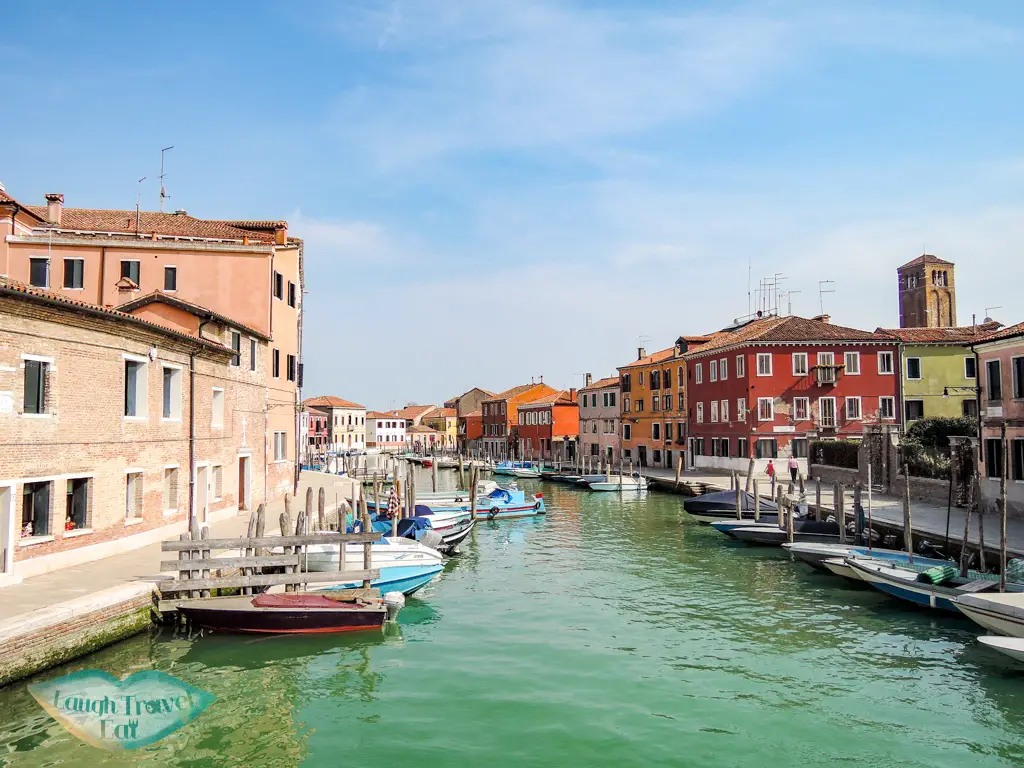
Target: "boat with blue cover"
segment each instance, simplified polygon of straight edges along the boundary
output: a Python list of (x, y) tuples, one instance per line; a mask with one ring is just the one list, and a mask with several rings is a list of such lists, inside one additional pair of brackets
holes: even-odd
[(535, 470), (539, 474), (541, 468), (538, 462), (524, 461), (513, 461), (509, 460), (498, 463), (494, 466), (493, 471), (496, 474), (509, 475), (515, 476), (515, 470)]
[[(534, 516), (546, 513), (543, 494), (531, 495), (513, 485), (506, 488), (497, 488), (486, 496), (477, 497), (477, 519), (505, 519)], [(469, 501), (435, 504), (428, 502), (417, 506), (417, 513), (425, 515), (448, 515), (455, 513), (468, 517), (471, 511), (471, 505)], [(420, 512), (421, 507), (425, 508), (429, 512)]]

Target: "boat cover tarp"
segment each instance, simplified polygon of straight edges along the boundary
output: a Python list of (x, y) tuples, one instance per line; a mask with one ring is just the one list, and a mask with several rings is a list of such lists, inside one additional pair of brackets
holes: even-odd
[[(685, 499), (683, 505), (685, 511), (695, 514), (701, 513), (728, 512), (736, 513), (736, 493), (732, 490), (702, 495)], [(751, 492), (741, 491), (740, 498), (743, 510), (754, 510), (754, 496)], [(777, 512), (778, 507), (774, 501), (762, 498), (760, 504), (760, 511), (765, 512)]]
[(323, 595), (309, 594), (262, 594), (250, 601), (254, 607), (291, 609), (300, 608), (322, 608), (341, 609), (355, 607), (352, 603), (345, 603)]
[(925, 570), (918, 574), (917, 579), (919, 582), (937, 585), (954, 578), (958, 575), (958, 571), (953, 565), (942, 565)]

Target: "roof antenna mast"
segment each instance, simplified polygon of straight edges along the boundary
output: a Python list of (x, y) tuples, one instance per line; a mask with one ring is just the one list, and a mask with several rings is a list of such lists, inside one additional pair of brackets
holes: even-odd
[(137, 235), (139, 234), (140, 226), (140, 212), (141, 190), (142, 192), (141, 183), (148, 178), (144, 176), (137, 181), (138, 187), (136, 206), (136, 225), (135, 230)]
[(819, 283), (819, 292), (820, 314), (824, 316), (823, 297), (825, 293), (835, 293), (835, 289), (825, 289), (824, 286), (828, 284), (834, 284), (835, 280), (821, 280)]
[(164, 171), (164, 156), (165, 152), (174, 148), (174, 146), (172, 145), (161, 149), (161, 162), (159, 179), (160, 183), (159, 204), (159, 209), (161, 213), (164, 211), (164, 200), (169, 197), (166, 192), (164, 185), (165, 172)]

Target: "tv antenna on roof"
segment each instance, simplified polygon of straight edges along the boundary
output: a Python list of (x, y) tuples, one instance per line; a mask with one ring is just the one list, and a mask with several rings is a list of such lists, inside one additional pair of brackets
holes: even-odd
[(835, 289), (825, 289), (824, 286), (828, 284), (834, 284), (835, 280), (821, 280), (819, 283), (819, 290), (820, 312), (824, 316), (823, 301), (823, 297), (825, 293), (834, 293)]
[(164, 171), (164, 153), (169, 150), (173, 149), (174, 145), (172, 145), (161, 149), (161, 162), (159, 179), (160, 181), (159, 206), (160, 213), (164, 211), (164, 200), (169, 197), (166, 192), (164, 185), (165, 172)]
[(985, 308), (985, 313), (983, 322), (988, 322), (992, 320), (990, 313), (990, 310), (993, 310), (1002, 308), (1002, 304), (998, 306), (988, 307)]
[(137, 181), (138, 187), (136, 206), (136, 224), (135, 228), (137, 236), (139, 234), (140, 226), (140, 221), (139, 223), (140, 215), (141, 189), (141, 183), (148, 178), (144, 176)]

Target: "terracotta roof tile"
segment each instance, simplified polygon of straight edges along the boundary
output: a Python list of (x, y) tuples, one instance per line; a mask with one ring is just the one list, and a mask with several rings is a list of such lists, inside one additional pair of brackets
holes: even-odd
[(1024, 322), (1000, 329), (988, 335), (974, 341), (974, 343), (987, 343), (1014, 337), (1019, 336), (1024, 336)]
[(954, 266), (953, 262), (950, 262), (929, 254), (924, 254), (916, 258), (899, 267), (900, 270), (915, 266), (922, 265), (926, 263), (930, 263), (942, 265)]
[(367, 411), (367, 418), (399, 418), (399, 415), (397, 411), (392, 410), (392, 411), (381, 412), (373, 411)]
[(131, 313), (136, 309), (155, 303), (161, 303), (176, 307), (190, 313), (201, 317), (206, 316), (210, 317), (225, 325), (232, 326), (260, 339), (266, 341), (270, 341), (271, 337), (258, 330), (227, 317), (205, 307), (159, 291), (155, 291), (120, 305), (116, 308), (124, 312)]
[(651, 354), (629, 364), (617, 367), (621, 370), (659, 363), (672, 358), (676, 348), (674, 346)]
[(579, 390), (580, 392), (601, 389), (611, 386), (619, 385), (620, 381), (619, 377), (607, 377), (593, 382), (589, 385), (584, 387)]
[(687, 353), (684, 357), (698, 356), (714, 350), (750, 343), (793, 342), (840, 342), (844, 341), (895, 342), (893, 338), (880, 334), (841, 326), (819, 320), (804, 318), (797, 316), (773, 316), (753, 321), (744, 326), (733, 331), (717, 334), (711, 341)]
[(423, 425), (412, 425), (407, 428), (407, 432), (416, 434), (417, 433), (430, 434), (428, 433), (437, 434), (441, 434), (437, 429)]
[(457, 415), (457, 410), (454, 408), (439, 408), (436, 413), (429, 414), (432, 416), (453, 417)]
[[(273, 233), (238, 228), (223, 221), (199, 219), (185, 214), (140, 211), (136, 225), (136, 210), (81, 209), (64, 207), (61, 213), (61, 224), (54, 227), (54, 231), (102, 233), (115, 233), (171, 236), (226, 240), (240, 242), (247, 238), (255, 243), (273, 243)], [(45, 217), (47, 213), (47, 206), (24, 206), (38, 216)]]
[(303, 401), (303, 405), (314, 407), (332, 407), (356, 409), (365, 409), (365, 406), (333, 396), (320, 396), (309, 398)]
[(436, 406), (430, 405), (411, 405), (400, 409), (396, 412), (399, 417), (409, 419), (415, 419), (437, 408)]
[(977, 326), (972, 326), (941, 328), (902, 328), (894, 329), (876, 328), (876, 333), (894, 337), (906, 343), (927, 344), (968, 344), (981, 338), (992, 334), (1000, 328), (1001, 324), (995, 321), (991, 321)]
[(516, 386), (495, 395), (488, 400), (496, 401), (507, 400), (523, 394), (533, 387), (538, 386), (535, 384), (525, 384)]
[(552, 395), (550, 394), (528, 402), (520, 403), (516, 408), (524, 408), (550, 406), (554, 404), (559, 404), (572, 405), (577, 403), (567, 390), (561, 390)]

